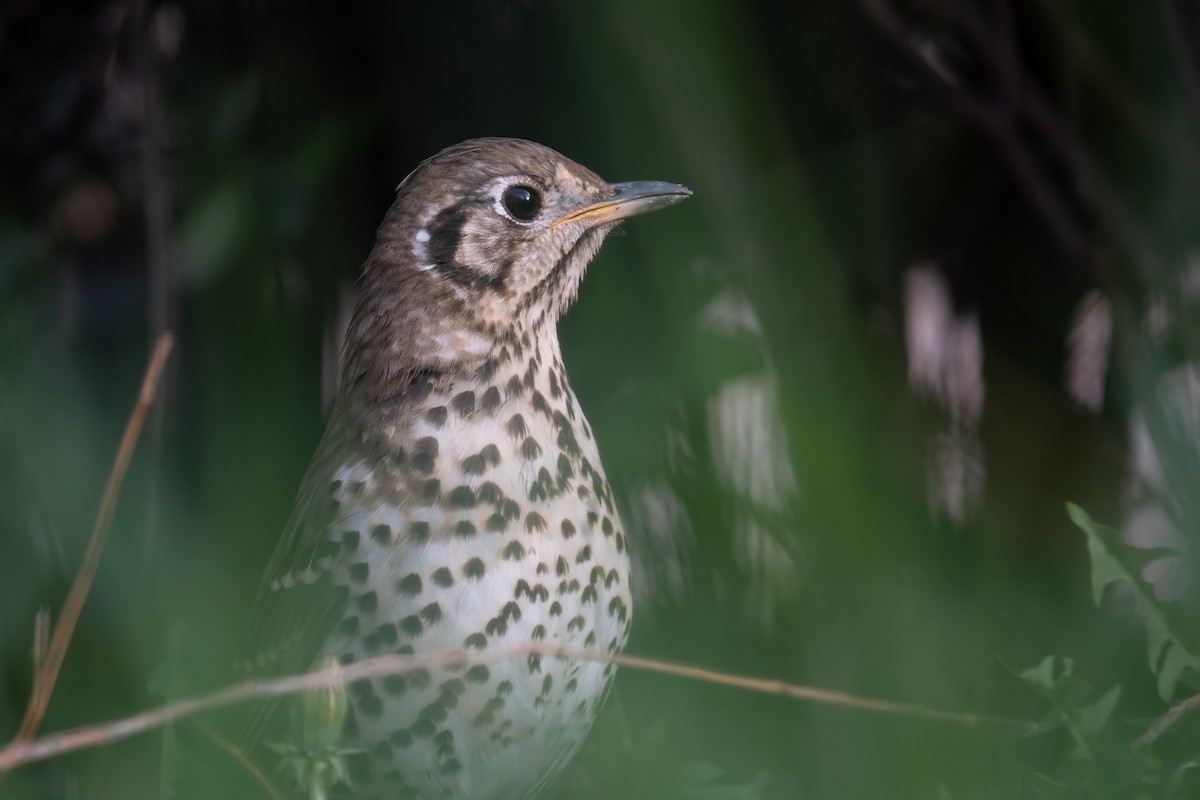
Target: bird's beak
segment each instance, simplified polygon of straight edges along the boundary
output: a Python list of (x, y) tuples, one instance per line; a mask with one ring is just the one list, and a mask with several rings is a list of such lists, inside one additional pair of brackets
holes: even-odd
[(591, 227), (664, 208), (691, 196), (692, 192), (682, 185), (655, 181), (641, 181), (611, 184), (614, 194), (605, 200), (574, 210), (552, 223), (551, 227), (571, 222), (581, 222)]

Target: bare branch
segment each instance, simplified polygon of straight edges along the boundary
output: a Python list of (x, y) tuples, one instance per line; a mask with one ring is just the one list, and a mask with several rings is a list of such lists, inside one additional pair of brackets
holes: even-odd
[(460, 651), (423, 655), (393, 655), (376, 657), (347, 665), (277, 679), (242, 682), (199, 697), (183, 700), (120, 720), (77, 728), (34, 740), (15, 740), (0, 750), (0, 773), (24, 764), (47, 759), (70, 752), (111, 743), (164, 726), (169, 723), (194, 714), (252, 700), (290, 695), (312, 690), (339, 686), (358, 679), (404, 673), (423, 668), (456, 667), (538, 655), (608, 663), (759, 692), (883, 713), (927, 718), (965, 725), (994, 724), (1029, 729), (1033, 723), (990, 716), (942, 711), (915, 704), (882, 700), (773, 680), (722, 673), (696, 667), (632, 656), (527, 645), (468, 655)]
[(154, 397), (157, 384), (173, 345), (173, 336), (168, 330), (159, 337), (145, 373), (138, 398), (127, 422), (105, 489), (83, 561), (64, 602), (63, 609), (50, 637), (49, 644), (36, 666), (29, 704), (13, 744), (30, 739), (37, 733), (49, 703), (62, 664), (81, 611), (94, 579), (126, 472)]
[(1181, 719), (1186, 714), (1200, 710), (1200, 694), (1190, 697), (1173, 706), (1150, 726), (1144, 733), (1133, 742), (1132, 747), (1136, 749), (1143, 748), (1151, 745), (1169, 728)]

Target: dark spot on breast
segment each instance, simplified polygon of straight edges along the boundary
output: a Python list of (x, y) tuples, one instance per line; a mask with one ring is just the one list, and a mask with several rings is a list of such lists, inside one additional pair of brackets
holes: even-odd
[(519, 396), (521, 393), (522, 387), (520, 377), (516, 375), (513, 375), (506, 384), (506, 397), (513, 398)]
[(362, 595), (357, 599), (356, 603), (359, 609), (364, 613), (372, 613), (377, 609), (378, 603), (378, 598), (376, 592), (371, 591)]
[(500, 506), (500, 511), (507, 520), (514, 520), (519, 518), (521, 514), (520, 505), (514, 500), (508, 499)]
[(520, 620), (522, 613), (519, 604), (514, 601), (508, 601), (502, 609), (500, 618), (516, 622)]
[(474, 412), (476, 399), (473, 391), (468, 390), (455, 395), (451, 400), (450, 404), (454, 411), (462, 416), (466, 416)]
[(411, 463), (414, 469), (427, 474), (433, 470), (438, 450), (438, 440), (433, 437), (424, 437), (415, 442)]
[(548, 572), (548, 568), (547, 564), (543, 562), (539, 562), (536, 568), (536, 574), (540, 576), (545, 574)]
[(521, 542), (514, 539), (505, 546), (502, 554), (505, 560), (514, 561), (519, 561), (524, 558), (524, 547)]
[(451, 573), (449, 569), (445, 567), (440, 567), (433, 572), (431, 577), (434, 583), (438, 586), (444, 588), (450, 587), (454, 581)]
[(430, 528), (428, 522), (422, 521), (414, 521), (411, 525), (409, 531), (413, 539), (418, 543), (423, 543), (429, 540)]
[(444, 426), (448, 418), (448, 412), (445, 406), (438, 405), (429, 409), (425, 412), (425, 418), (428, 423), (435, 427), (440, 428)]
[(467, 561), (464, 565), (463, 569), (465, 577), (470, 578), (481, 578), (484, 574), (484, 563), (480, 558), (476, 557)]
[(470, 520), (460, 520), (455, 527), (455, 535), (461, 538), (469, 538), (476, 535), (476, 527)]
[(451, 491), (447, 498), (447, 502), (452, 508), (467, 509), (474, 508), (477, 502), (474, 492), (469, 486), (461, 485)]
[(527, 663), (530, 674), (537, 672), (540, 672), (542, 657), (540, 653), (533, 653), (528, 656)]
[(562, 428), (559, 432), (557, 439), (557, 444), (560, 449), (574, 456), (578, 457), (581, 453), (573, 432), (568, 428)]
[(416, 615), (409, 615), (400, 620), (399, 627), (401, 632), (407, 636), (414, 637), (421, 635), (424, 629), (421, 619)]
[(450, 758), (439, 767), (439, 771), (442, 775), (449, 776), (457, 774), (462, 770), (462, 766), (458, 759), (454, 758)]
[(577, 615), (568, 621), (567, 631), (572, 632), (578, 630), (582, 631), (586, 623), (586, 619), (581, 615)]
[(548, 600), (549, 596), (549, 591), (544, 585), (538, 584), (533, 589), (531, 595), (531, 600), (535, 602)]
[(383, 702), (375, 693), (358, 698), (357, 708), (363, 716), (373, 719), (378, 719), (382, 716), (383, 710)]
[(561, 616), (562, 612), (562, 607), (560, 602), (554, 601), (550, 607), (549, 613), (551, 617), (557, 616)]
[(409, 729), (415, 738), (429, 738), (433, 736), (436, 731), (436, 723), (431, 719), (425, 718), (423, 719), (418, 719)]
[(550, 391), (553, 398), (558, 399), (563, 395), (555, 372), (552, 370), (549, 374)]
[(396, 582), (396, 589), (402, 594), (408, 596), (415, 596), (421, 593), (423, 586), (422, 580), (419, 574), (415, 573), (411, 573)]
[(419, 491), (421, 499), (427, 502), (433, 502), (438, 497), (441, 487), (440, 481), (435, 478), (424, 481), (421, 485)]
[(523, 578), (517, 581), (514, 592), (514, 598), (518, 600), (525, 594), (530, 594), (530, 584)]
[(553, 675), (547, 674), (542, 682), (541, 693), (543, 695), (547, 695), (551, 692), (553, 684)]
[(465, 680), (469, 683), (486, 683), (490, 677), (490, 672), (487, 666), (483, 665), (474, 665), (467, 670), (464, 676)]
[(441, 621), (442, 617), (442, 612), (439, 604), (435, 602), (427, 605), (420, 611), (419, 615), (424, 622), (431, 625), (435, 624)]
[(508, 522), (502, 514), (498, 513), (494, 513), (488, 517), (487, 524), (488, 531), (495, 533), (505, 531), (508, 526)]
[(377, 627), (373, 635), (378, 638), (382, 646), (387, 647), (392, 647), (396, 645), (398, 641), (398, 633), (394, 624), (390, 623), (386, 623)]
[(357, 583), (363, 583), (367, 580), (369, 573), (369, 567), (367, 563), (363, 562), (352, 564), (349, 570), (350, 578)]
[(574, 561), (578, 564), (582, 564), (591, 559), (592, 553), (590, 545), (586, 545), (579, 550)]
[(605, 536), (612, 536), (614, 528), (610, 518), (606, 515), (603, 519), (601, 527), (602, 531)]
[(541, 447), (532, 437), (527, 436), (524, 440), (521, 446), (521, 452), (523, 457), (527, 460), (535, 460), (541, 453)]
[(397, 747), (404, 748), (411, 746), (413, 742), (413, 735), (406, 729), (401, 729), (394, 732), (388, 737), (388, 741)]
[(556, 575), (561, 576), (567, 575), (569, 568), (568, 562), (561, 554), (556, 561)]
[(573, 477), (574, 471), (570, 459), (564, 454), (560, 454), (557, 461), (557, 465), (560, 483), (564, 485), (566, 481)]
[(545, 398), (540, 391), (534, 391), (531, 402), (534, 410), (547, 415), (550, 415), (550, 409)]
[(436, 722), (444, 721), (448, 716), (447, 711), (443, 704), (439, 701), (434, 701), (421, 709), (418, 713), (418, 719), (430, 719)]
[(597, 512), (593, 511), (588, 511), (587, 516), (588, 526), (593, 529), (597, 524), (599, 520), (599, 516)]
[(385, 524), (378, 524), (371, 530), (371, 538), (380, 544), (386, 544), (390, 542), (392, 534), (391, 528)]
[(489, 481), (478, 487), (477, 494), (478, 500), (483, 503), (496, 504), (500, 502), (504, 497), (504, 493), (496, 483)]
[(561, 531), (564, 539), (568, 539), (575, 535), (576, 531), (575, 525), (569, 520), (564, 519), (561, 524)]
[(482, 475), (486, 469), (486, 465), (481, 455), (477, 454), (468, 457), (462, 461), (461, 467), (463, 472), (468, 475)]
[(484, 413), (489, 415), (494, 414), (501, 404), (501, 397), (499, 389), (495, 386), (490, 386), (484, 393), (480, 401), (480, 410)]
[(595, 589), (592, 585), (584, 587), (581, 596), (581, 604), (586, 605), (597, 600), (597, 593)]
[(518, 413), (513, 415), (508, 422), (506, 427), (509, 435), (514, 439), (521, 439), (527, 435), (527, 427), (522, 415)]
[(539, 532), (546, 530), (546, 521), (539, 512), (531, 512), (526, 516), (525, 525), (527, 532)]
[(531, 636), (532, 640), (537, 641), (544, 640), (546, 637), (546, 630), (545, 625), (539, 624), (532, 629)]
[(612, 598), (608, 606), (608, 614), (611, 616), (617, 616), (620, 622), (625, 622), (627, 615), (627, 609), (624, 600), (619, 596)]
[(475, 633), (466, 637), (463, 645), (464, 649), (473, 649), (482, 650), (486, 648), (487, 644), (486, 636), (481, 633)]
[(357, 550), (360, 540), (360, 533), (356, 530), (349, 530), (343, 532), (341, 536), (341, 545), (346, 553), (351, 553)]
[(588, 648), (593, 647), (596, 643), (597, 639), (595, 631), (591, 631), (585, 639), (584, 646)]
[(405, 676), (393, 674), (385, 676), (381, 681), (384, 692), (393, 696), (400, 696), (406, 691), (407, 687)]
[(503, 618), (497, 617), (488, 621), (485, 630), (488, 636), (501, 636), (507, 633), (507, 622)]

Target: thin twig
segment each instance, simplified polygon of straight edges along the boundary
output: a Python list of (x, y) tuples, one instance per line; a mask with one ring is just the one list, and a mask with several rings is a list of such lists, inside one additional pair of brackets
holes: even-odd
[(263, 772), (245, 753), (242, 749), (222, 737), (205, 724), (199, 723), (200, 729), (218, 746), (227, 753), (256, 781), (272, 800), (285, 800)]
[(173, 335), (166, 331), (159, 337), (145, 373), (138, 398), (129, 418), (110, 472), (83, 561), (69, 591), (45, 652), (36, 667), (29, 704), (14, 741), (14, 745), (36, 735), (48, 706), (57, 678), (81, 611), (94, 579), (125, 475), (145, 420), (147, 412), (153, 401), (157, 383), (173, 345)]
[(376, 657), (347, 665), (277, 679), (242, 682), (195, 698), (187, 699), (116, 721), (80, 727), (29, 741), (14, 741), (0, 750), (0, 773), (20, 765), (103, 744), (109, 744), (157, 728), (190, 715), (251, 700), (290, 695), (322, 688), (338, 687), (358, 679), (404, 673), (423, 668), (461, 667), (535, 655), (608, 663), (754, 691), (889, 714), (920, 717), (973, 726), (986, 723), (1029, 729), (1032, 723), (998, 717), (942, 711), (915, 704), (888, 701), (772, 680), (723, 673), (640, 657), (526, 645), (467, 655), (461, 651), (422, 655), (392, 655)]
[(1190, 697), (1173, 706), (1150, 726), (1143, 734), (1134, 741), (1132, 747), (1136, 749), (1147, 747), (1152, 744), (1169, 728), (1187, 714), (1195, 711), (1200, 710), (1200, 693)]

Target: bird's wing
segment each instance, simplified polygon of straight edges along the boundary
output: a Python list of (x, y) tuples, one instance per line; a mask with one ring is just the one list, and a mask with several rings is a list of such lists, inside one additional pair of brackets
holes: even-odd
[[(335, 476), (344, 465), (339, 457), (338, 426), (331, 424), (322, 440), (301, 484), (291, 516), (267, 569), (250, 617), (249, 634), (244, 661), (238, 665), (244, 673), (258, 677), (276, 676), (301, 672), (311, 669), (332, 628), (344, 614), (347, 598), (338, 592), (330, 569), (336, 562), (321, 556), (330, 545), (330, 535), (340, 513)], [(256, 746), (270, 730), (281, 704), (275, 700), (255, 704), (241, 738), (247, 748)]]

